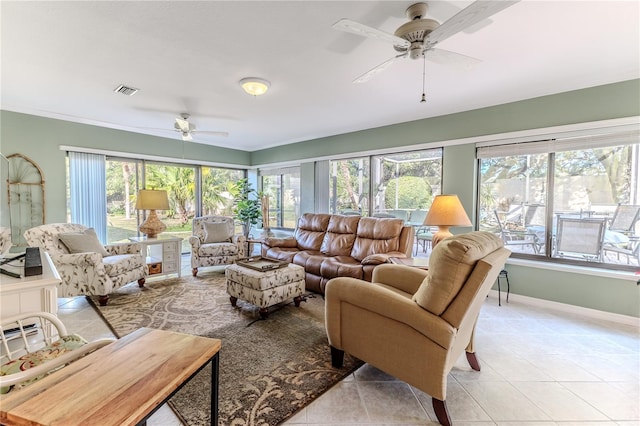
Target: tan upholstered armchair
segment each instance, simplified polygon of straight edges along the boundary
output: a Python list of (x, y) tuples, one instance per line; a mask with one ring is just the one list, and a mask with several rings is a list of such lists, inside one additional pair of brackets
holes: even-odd
[(219, 216), (204, 216), (194, 218), (192, 230), (193, 234), (189, 239), (191, 246), (191, 258), (192, 274), (195, 278), (199, 267), (233, 264), (238, 259), (246, 256), (246, 238), (242, 235), (235, 235), (235, 226), (233, 217)]
[(400, 379), (432, 396), (433, 407), (440, 424), (451, 425), (446, 406), (447, 374), (464, 351), (473, 370), (480, 370), (473, 343), (473, 332), (483, 302), (510, 253), (504, 246), (500, 238), (491, 233), (478, 231), (447, 238), (437, 245), (430, 256), (429, 271), (401, 265), (384, 264), (375, 268), (371, 283), (352, 278), (336, 278), (329, 281), (326, 287), (325, 321), (334, 367), (340, 367), (346, 352)]
[[(92, 229), (80, 224), (60, 223), (42, 225), (28, 229), (24, 234), (26, 240), (29, 246), (41, 248), (48, 252), (61, 278), (61, 283), (58, 289), (58, 297), (71, 297), (79, 295), (98, 295), (100, 305), (106, 305), (111, 292), (136, 280), (141, 288), (144, 284), (148, 269), (144, 257), (141, 253), (141, 246), (137, 243), (127, 243), (103, 245), (99, 242)], [(67, 239), (66, 245), (61, 239)]]

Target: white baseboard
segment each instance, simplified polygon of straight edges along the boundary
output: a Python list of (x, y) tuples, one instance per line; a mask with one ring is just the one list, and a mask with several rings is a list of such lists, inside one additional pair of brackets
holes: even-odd
[[(581, 315), (585, 317), (596, 319), (603, 320), (634, 326), (640, 328), (640, 318), (597, 310), (573, 305), (526, 296), (510, 293), (509, 296), (510, 301), (516, 301), (520, 303), (532, 306), (541, 307), (563, 312)], [(489, 296), (498, 300), (498, 290), (491, 290)], [(501, 297), (502, 303), (506, 303), (506, 291), (501, 291)]]

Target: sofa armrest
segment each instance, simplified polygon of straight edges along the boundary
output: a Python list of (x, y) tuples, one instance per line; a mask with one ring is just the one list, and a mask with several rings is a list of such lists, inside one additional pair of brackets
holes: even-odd
[(331, 345), (338, 348), (342, 348), (341, 335), (342, 328), (349, 327), (349, 324), (341, 324), (341, 309), (346, 305), (352, 305), (371, 312), (394, 321), (402, 323), (412, 328), (430, 340), (444, 348), (450, 347), (458, 331), (443, 319), (423, 309), (410, 298), (395, 292), (387, 288), (354, 278), (340, 277), (329, 281), (325, 289), (325, 321)]
[(105, 250), (111, 255), (134, 254), (140, 254), (142, 247), (140, 243), (119, 243), (117, 244), (110, 244), (104, 246)]
[(273, 247), (290, 248), (297, 248), (297, 240), (292, 237), (287, 238), (267, 238), (261, 243), (264, 245), (271, 248)]
[(372, 279), (372, 283), (379, 283), (399, 289), (410, 294), (414, 294), (418, 289), (428, 274), (428, 271), (404, 265), (392, 264), (384, 264), (376, 267), (373, 272)]

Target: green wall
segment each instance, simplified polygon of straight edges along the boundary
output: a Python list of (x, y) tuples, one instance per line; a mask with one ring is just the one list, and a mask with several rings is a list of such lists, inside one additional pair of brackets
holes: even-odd
[[(301, 212), (310, 211), (314, 205), (314, 166), (309, 160), (314, 158), (462, 139), (477, 136), (619, 118), (640, 116), (640, 79), (628, 81), (553, 95), (475, 110), (366, 130), (257, 151), (251, 153), (197, 144), (183, 144), (179, 141), (3, 111), (0, 115), (0, 152), (7, 155), (18, 152), (30, 157), (42, 168), (46, 182), (47, 222), (66, 221), (65, 153), (58, 149), (59, 144), (174, 158), (181, 158), (237, 165), (255, 165), (300, 161), (304, 163), (301, 168)], [(621, 279), (513, 265), (508, 265), (512, 293), (640, 318), (640, 287), (631, 279)], [(443, 192), (458, 194), (470, 217), (474, 220), (476, 203), (475, 185), (476, 175), (475, 144), (445, 146), (443, 157)], [(460, 228), (452, 231), (463, 232), (469, 229)]]

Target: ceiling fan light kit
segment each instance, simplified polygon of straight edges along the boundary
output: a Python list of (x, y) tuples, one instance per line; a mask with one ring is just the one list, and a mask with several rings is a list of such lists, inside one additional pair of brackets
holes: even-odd
[(270, 87), (271, 83), (267, 80), (260, 78), (252, 77), (248, 77), (240, 80), (240, 84), (244, 91), (248, 94), (254, 96), (259, 96), (265, 94)]

